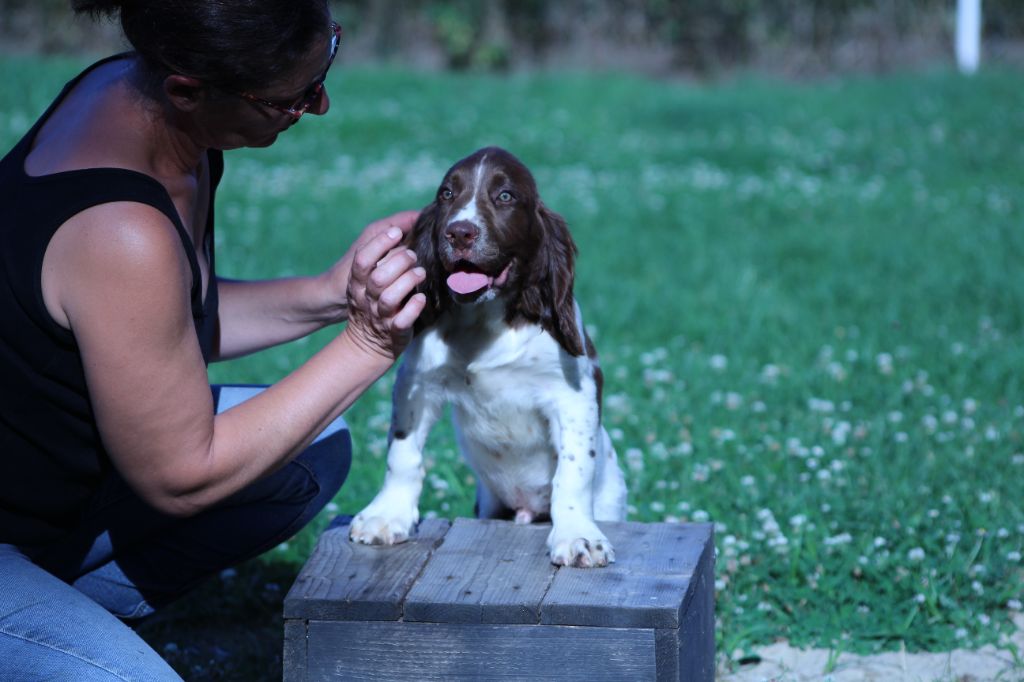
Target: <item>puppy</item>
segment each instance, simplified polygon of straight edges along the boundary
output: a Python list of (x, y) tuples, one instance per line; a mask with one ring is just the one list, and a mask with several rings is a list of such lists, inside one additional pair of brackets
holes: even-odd
[(385, 483), (376, 498), (354, 518), (349, 531), (354, 542), (389, 545), (407, 540), (419, 519), (418, 505), (424, 474), (422, 448), (445, 403), (451, 403), (459, 448), (478, 478), (477, 513), (481, 518), (514, 518), (517, 524), (550, 517), (552, 527), (547, 542), (552, 564), (595, 568), (616, 560), (613, 547), (594, 521), (623, 521), (627, 488), (611, 440), (600, 422), (602, 373), (573, 296), (575, 245), (562, 218), (542, 204), (531, 172), (509, 152), (489, 146), (458, 162), (448, 171), (432, 203), (423, 210), (408, 240), (428, 274), (422, 289), (429, 300), (396, 378)]

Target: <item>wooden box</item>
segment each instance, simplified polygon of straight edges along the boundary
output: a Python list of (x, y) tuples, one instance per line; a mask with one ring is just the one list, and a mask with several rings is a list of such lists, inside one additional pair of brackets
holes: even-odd
[(346, 518), (327, 529), (285, 600), (284, 681), (336, 679), (369, 680), (710, 680), (714, 679), (714, 551), (711, 524), (600, 523), (615, 548), (618, 562), (600, 569), (559, 568), (550, 564), (544, 543), (551, 526), (468, 519), (423, 521), (414, 539), (389, 548), (350, 543)]

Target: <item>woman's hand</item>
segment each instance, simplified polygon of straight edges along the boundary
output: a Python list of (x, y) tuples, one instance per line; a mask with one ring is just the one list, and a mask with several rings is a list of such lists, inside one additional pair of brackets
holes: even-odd
[(347, 291), (349, 325), (345, 331), (361, 349), (394, 362), (411, 339), (414, 323), (426, 305), (426, 296), (421, 293), (413, 294), (415, 287), (424, 281), (426, 274), (424, 269), (416, 266), (416, 254), (408, 249), (398, 246), (404, 235), (402, 227), (395, 225), (377, 227), (375, 222), (363, 234), (350, 251), (352, 255)]
[(407, 234), (412, 228), (419, 214), (419, 211), (402, 211), (373, 222), (367, 226), (339, 261), (334, 264), (323, 276), (326, 289), (330, 292), (330, 299), (336, 303), (338, 310), (334, 321), (338, 322), (347, 320), (349, 303), (345, 298), (347, 294), (352, 271), (353, 261), (357, 252), (366, 246), (374, 239), (392, 227), (397, 227), (403, 234)]

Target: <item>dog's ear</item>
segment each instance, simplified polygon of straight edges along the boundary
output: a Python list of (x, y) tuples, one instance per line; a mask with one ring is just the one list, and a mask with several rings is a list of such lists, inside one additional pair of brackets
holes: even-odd
[(422, 210), (413, 228), (404, 238), (402, 245), (416, 252), (418, 265), (426, 269), (426, 279), (417, 287), (417, 291), (425, 294), (427, 299), (425, 308), (415, 323), (415, 334), (433, 323), (442, 311), (445, 299), (443, 295), (444, 277), (436, 251), (436, 230), (438, 218), (438, 206), (436, 200)]
[(537, 249), (524, 275), (525, 279), (519, 302), (520, 312), (529, 319), (537, 320), (571, 356), (581, 356), (585, 351), (577, 320), (573, 295), (574, 265), (577, 248), (562, 217), (539, 202), (534, 217), (534, 228), (538, 240)]

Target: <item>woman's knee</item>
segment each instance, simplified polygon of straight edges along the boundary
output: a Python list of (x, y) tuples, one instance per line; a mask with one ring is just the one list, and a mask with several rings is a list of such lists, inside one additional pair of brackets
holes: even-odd
[(320, 489), (317, 497), (321, 499), (321, 509), (337, 494), (347, 477), (351, 467), (352, 451), (352, 444), (350, 432), (342, 419), (338, 418), (297, 458), (297, 462), (306, 468)]

